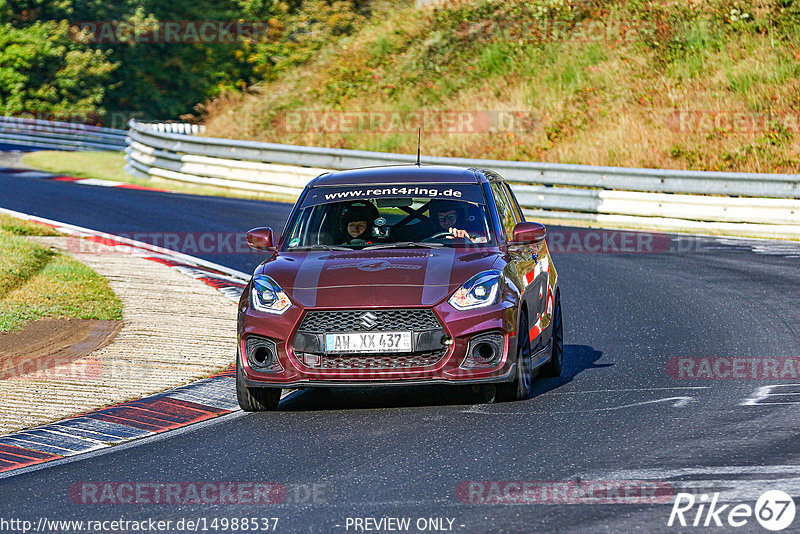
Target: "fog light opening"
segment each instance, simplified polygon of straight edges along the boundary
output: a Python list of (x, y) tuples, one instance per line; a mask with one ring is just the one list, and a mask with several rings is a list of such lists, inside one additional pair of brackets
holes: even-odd
[(259, 366), (271, 366), (273, 359), (273, 354), (271, 349), (267, 347), (258, 347), (253, 351), (252, 358), (253, 363)]
[(473, 352), (473, 356), (486, 360), (492, 360), (496, 357), (497, 353), (497, 348), (492, 344), (484, 342), (477, 344)]
[(493, 367), (500, 364), (504, 354), (504, 335), (498, 332), (496, 333), (487, 333), (476, 336), (470, 341), (466, 355), (460, 366), (465, 369), (477, 369)]
[(245, 354), (247, 354), (247, 361), (251, 369), (259, 373), (272, 373), (283, 372), (283, 367), (279, 360), (277, 346), (274, 341), (268, 338), (260, 336), (250, 335), (245, 339)]

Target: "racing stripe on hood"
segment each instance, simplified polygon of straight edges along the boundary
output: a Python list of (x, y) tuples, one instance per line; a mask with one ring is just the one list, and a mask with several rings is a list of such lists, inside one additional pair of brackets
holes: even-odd
[(311, 307), (316, 306), (318, 285), (320, 276), (330, 254), (330, 252), (323, 252), (319, 254), (308, 254), (298, 269), (294, 285), (293, 296), (306, 307)]
[[(422, 305), (433, 305), (441, 298), (442, 290), (440, 287), (434, 287), (435, 280), (450, 280), (452, 273), (452, 267), (456, 249), (447, 247), (435, 250), (429, 257), (426, 263), (426, 267), (422, 297)], [(443, 270), (447, 270), (447, 277), (441, 277), (437, 271), (437, 267), (442, 268), (439, 266), (445, 266)], [(438, 256), (440, 260), (434, 260), (434, 255)]]

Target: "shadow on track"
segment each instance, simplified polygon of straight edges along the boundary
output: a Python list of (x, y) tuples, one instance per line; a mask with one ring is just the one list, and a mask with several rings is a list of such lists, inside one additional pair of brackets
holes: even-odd
[(476, 392), (469, 386), (413, 386), (346, 388), (310, 388), (282, 401), (279, 410), (284, 411), (340, 410), (436, 406), (457, 405), (469, 405), (483, 402), (481, 391)]
[(603, 356), (603, 352), (597, 350), (590, 346), (584, 345), (565, 345), (564, 362), (561, 376), (554, 378), (540, 378), (535, 381), (534, 386), (533, 398), (558, 388), (572, 381), (577, 375), (586, 370), (604, 368), (614, 366), (614, 363), (600, 364), (595, 363)]
[[(358, 388), (312, 388), (299, 392), (284, 400), (280, 405), (280, 411), (312, 411), (391, 408), (480, 404), (484, 403), (483, 392), (474, 390), (472, 386), (434, 386), (423, 386), (370, 387)], [(584, 370), (608, 367), (615, 364), (595, 364), (604, 354), (586, 345), (566, 345), (564, 368), (561, 377), (550, 379), (537, 379), (534, 385), (534, 397), (555, 389), (571, 381)]]

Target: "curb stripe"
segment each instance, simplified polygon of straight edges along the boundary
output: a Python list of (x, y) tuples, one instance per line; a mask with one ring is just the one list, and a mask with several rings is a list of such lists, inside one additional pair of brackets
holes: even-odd
[(86, 445), (86, 441), (80, 438), (56, 433), (44, 428), (28, 430), (15, 434), (21, 438), (36, 443), (67, 449), (73, 451), (80, 451), (85, 449)]
[(58, 422), (0, 437), (0, 472), (9, 477), (16, 470), (57, 459), (73, 456), (212, 419), (239, 410), (235, 394), (235, 382), (230, 369), (211, 377), (146, 398), (92, 411)]
[[(32, 458), (24, 456), (13, 454), (6, 452), (0, 452), (0, 460), (9, 463), (18, 463), (22, 461), (34, 461), (39, 460), (36, 458)], [(10, 447), (9, 445), (5, 447)]]
[(19, 172), (15, 173), (15, 177), (31, 178), (38, 179), (47, 179), (53, 176), (52, 174), (41, 171), (29, 170), (24, 170), (24, 169)]
[(168, 412), (188, 416), (192, 418), (203, 417), (210, 415), (215, 415), (225, 410), (206, 406), (179, 399), (162, 398), (150, 404), (151, 407), (162, 408)]
[(160, 192), (167, 193), (172, 193), (172, 191), (167, 190), (163, 189), (144, 186), (128, 183), (123, 183), (120, 185), (115, 186), (117, 187), (127, 189), (139, 190)]
[(6, 459), (0, 456), (0, 471), (11, 469), (17, 467), (20, 463), (19, 458), (13, 459)]
[(92, 178), (84, 178), (62, 175), (54, 175), (37, 171), (23, 171), (17, 175), (23, 175), (27, 172), (28, 174), (23, 177), (33, 177), (31, 178), (47, 179), (62, 182), (74, 183), (82, 185), (119, 188), (167, 193), (173, 193), (172, 191), (146, 186), (124, 182)]
[(29, 459), (40, 460), (50, 459), (51, 455), (27, 449), (9, 445), (0, 444), (0, 451), (17, 456)]
[(94, 433), (112, 438), (109, 441), (117, 440), (121, 442), (128, 438), (132, 438), (145, 436), (150, 434), (148, 432), (126, 426), (81, 416), (74, 419), (70, 419), (57, 423), (53, 424), (53, 426), (68, 428), (77, 435), (83, 432)]
[(65, 456), (69, 455), (72, 451), (68, 449), (44, 444), (39, 442), (32, 442), (25, 439), (17, 439), (14, 433), (13, 437), (4, 437), (2, 443), (16, 446), (50, 454), (51, 455)]
[(155, 426), (158, 430), (176, 425), (185, 424), (211, 417), (217, 414), (208, 413), (203, 416), (182, 416), (166, 411), (151, 410), (135, 406), (121, 408), (115, 409), (116, 411), (107, 415), (120, 419), (124, 419), (132, 421), (138, 424), (146, 424), (151, 426)]
[(164, 428), (160, 425), (154, 425), (132, 419), (120, 418), (109, 415), (98, 415), (96, 416), (91, 416), (103, 421), (114, 423), (144, 430), (150, 433), (157, 433)]
[(109, 413), (93, 415), (91, 416), (105, 421), (117, 422), (117, 423), (154, 432), (159, 432), (170, 427), (172, 425), (166, 421), (156, 419), (149, 417), (140, 411), (129, 409), (123, 409), (122, 413), (107, 414)]
[(177, 394), (171, 394), (170, 397), (191, 402), (196, 402), (203, 401), (207, 407), (208, 406), (224, 410), (222, 413), (239, 410), (238, 403), (235, 399), (223, 398), (216, 396), (208, 396), (204, 398), (185, 392)]
[(132, 421), (158, 426), (165, 424), (169, 424), (181, 422), (180, 418), (173, 417), (166, 413), (161, 413), (134, 405), (114, 408), (100, 415), (106, 415), (121, 419), (128, 419)]
[[(46, 461), (58, 458), (58, 456), (50, 455), (45, 459), (28, 458), (24, 457), (19, 457), (19, 460), (2, 460), (0, 467), (0, 472), (9, 471), (37, 464)], [(25, 448), (20, 450), (26, 450)]]

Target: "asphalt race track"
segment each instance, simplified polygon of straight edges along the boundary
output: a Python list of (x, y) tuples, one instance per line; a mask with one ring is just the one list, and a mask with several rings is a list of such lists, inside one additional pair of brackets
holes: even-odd
[[(470, 390), (446, 387), (305, 391), (288, 396), (277, 413), (233, 414), (177, 432), (0, 479), (0, 516), (37, 520), (179, 519), (253, 517), (279, 518), (277, 531), (356, 532), (353, 519), (397, 517), (440, 518), (456, 532), (673, 532), (680, 529), (667, 526), (675, 493), (689, 491), (710, 496), (719, 491), (719, 503), (754, 505), (766, 490), (781, 490), (800, 497), (800, 376), (785, 373), (782, 379), (731, 371), (732, 359), (800, 357), (800, 244), (672, 236), (669, 250), (620, 253), (582, 250), (577, 246), (553, 254), (560, 277), (566, 336), (565, 372), (560, 379), (538, 380), (535, 396), (525, 402), (481, 404)], [(289, 208), (285, 204), (86, 186), (1, 173), (0, 206), (106, 232), (242, 232), (257, 225), (281, 230)], [(280, 504), (83, 504), (70, 498), (70, 488), (83, 482), (205, 482), (270, 482), (285, 485), (287, 498)], [(611, 497), (594, 502), (551, 494), (520, 504), (475, 502), (488, 495), (491, 480), (508, 489), (508, 481), (538, 482), (538, 488), (594, 481), (611, 485), (649, 481), (657, 486), (661, 504), (620, 503)], [(712, 379), (690, 379), (676, 370), (675, 357), (718, 362)], [(255, 254), (196, 254), (206, 259), (249, 273), (260, 260)], [(701, 529), (765, 532), (753, 516), (743, 528)], [(551, 234), (587, 236), (577, 229), (550, 228)], [(697, 505), (685, 517), (693, 522)]]

